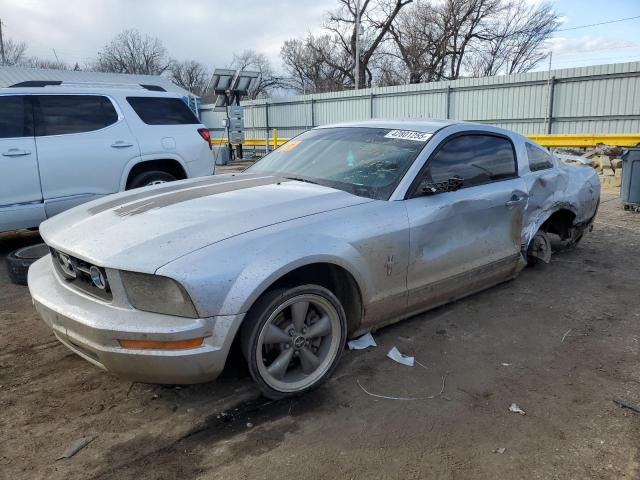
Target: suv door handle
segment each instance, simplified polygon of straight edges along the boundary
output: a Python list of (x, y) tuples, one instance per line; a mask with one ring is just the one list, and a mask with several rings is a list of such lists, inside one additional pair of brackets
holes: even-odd
[(524, 202), (525, 198), (522, 196), (518, 196), (514, 194), (509, 201), (508, 201), (504, 204), (508, 207), (512, 207), (520, 204)]
[(112, 144), (111, 145), (112, 148), (124, 148), (131, 147), (134, 145), (131, 143), (127, 143), (123, 141), (117, 141)]
[(23, 150), (15, 148), (12, 148), (7, 151), (2, 153), (3, 156), (12, 157), (23, 156), (32, 154), (31, 153), (31, 152), (27, 150)]

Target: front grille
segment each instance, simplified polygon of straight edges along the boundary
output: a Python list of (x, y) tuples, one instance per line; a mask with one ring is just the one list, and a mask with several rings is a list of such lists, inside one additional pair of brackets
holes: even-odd
[(96, 266), (78, 258), (56, 250), (51, 247), (52, 260), (54, 267), (58, 273), (67, 283), (80, 290), (91, 295), (104, 300), (111, 301), (113, 297), (104, 268)]

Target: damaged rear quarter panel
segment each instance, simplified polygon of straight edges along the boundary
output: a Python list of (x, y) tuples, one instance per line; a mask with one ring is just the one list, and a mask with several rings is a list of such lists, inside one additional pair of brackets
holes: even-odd
[(555, 166), (550, 169), (532, 172), (528, 169), (526, 152), (523, 148), (523, 162), (525, 171), (522, 175), (529, 193), (527, 205), (525, 211), (524, 227), (522, 234), (522, 245), (526, 247), (543, 224), (548, 219), (556, 212), (562, 210), (568, 210), (575, 215), (574, 225), (584, 224), (592, 219), (595, 214), (599, 200), (600, 185), (598, 177), (594, 169), (584, 166), (567, 165), (554, 158)]

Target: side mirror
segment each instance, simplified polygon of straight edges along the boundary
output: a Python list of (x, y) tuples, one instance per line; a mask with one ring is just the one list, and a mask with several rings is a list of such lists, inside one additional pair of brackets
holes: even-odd
[(420, 183), (416, 197), (417, 196), (426, 196), (440, 193), (456, 191), (463, 186), (464, 180), (458, 176), (452, 176), (448, 180), (440, 182), (433, 182), (425, 179)]

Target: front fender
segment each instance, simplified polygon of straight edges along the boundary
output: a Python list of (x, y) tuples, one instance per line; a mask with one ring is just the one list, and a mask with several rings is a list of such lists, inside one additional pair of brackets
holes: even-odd
[(316, 263), (329, 263), (342, 267), (352, 275), (360, 290), (363, 302), (367, 303), (371, 291), (369, 267), (360, 253), (349, 243), (333, 236), (320, 234), (306, 235), (302, 233), (277, 233), (272, 236), (258, 235), (253, 232), (202, 249), (162, 267), (157, 273), (175, 278), (186, 288), (201, 316), (208, 316), (246, 313), (257, 299), (274, 283), (288, 273), (300, 267)]

